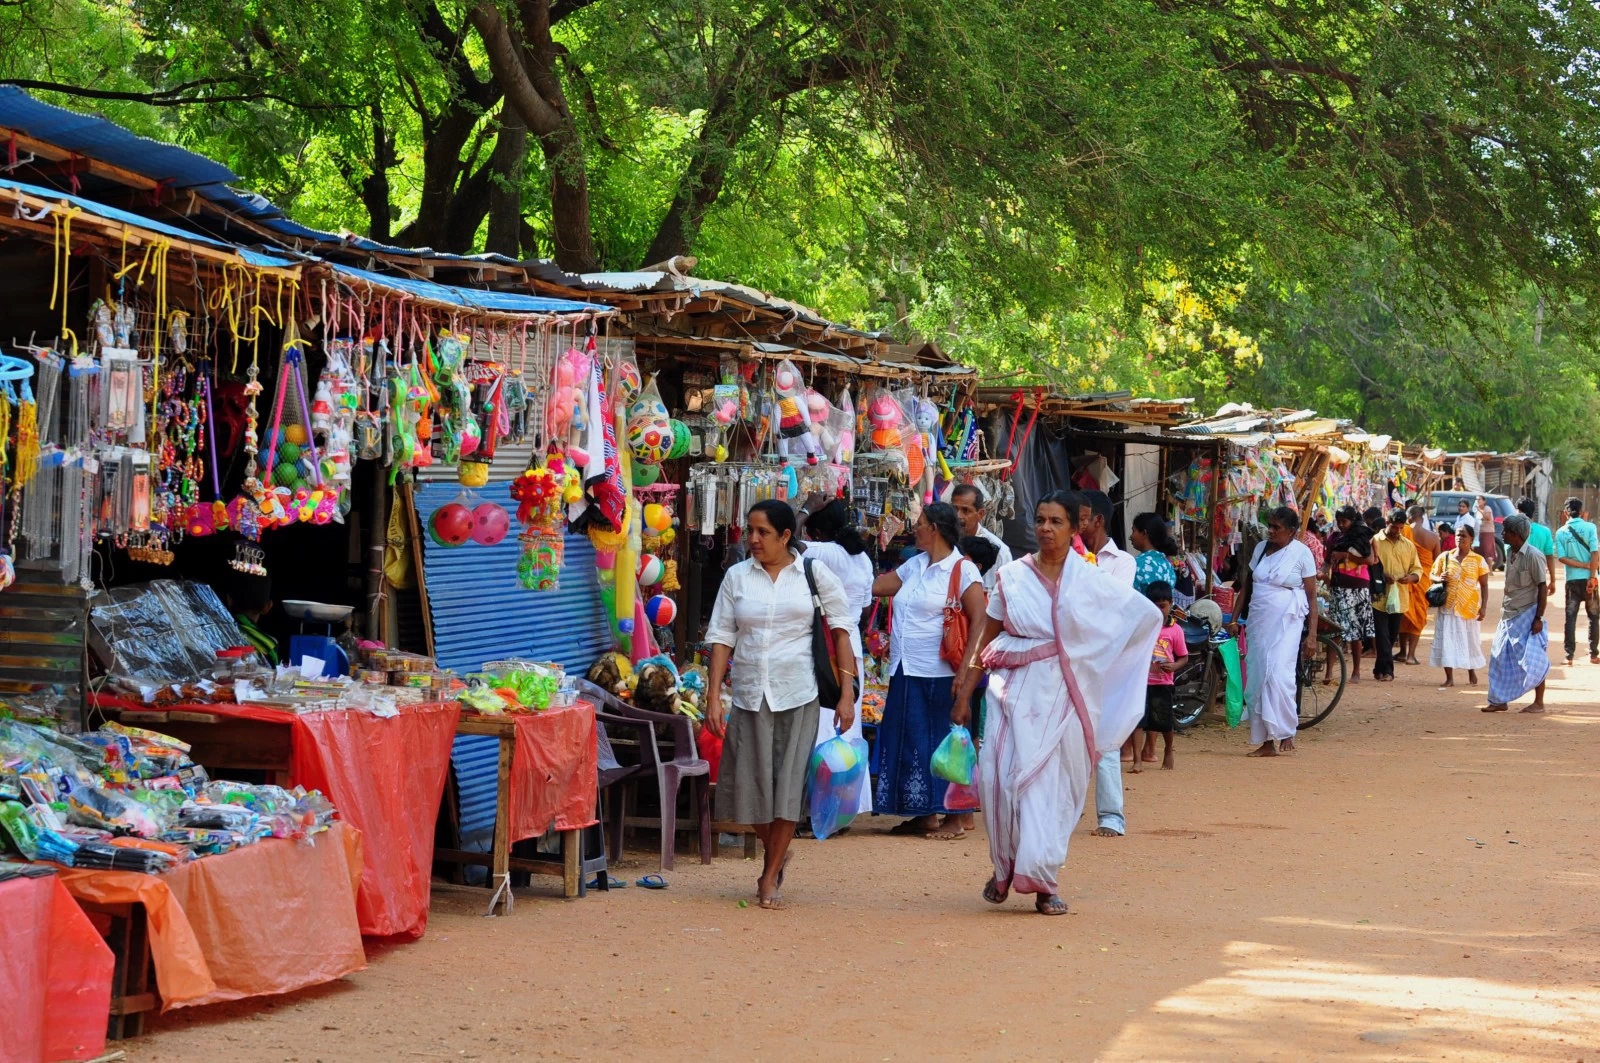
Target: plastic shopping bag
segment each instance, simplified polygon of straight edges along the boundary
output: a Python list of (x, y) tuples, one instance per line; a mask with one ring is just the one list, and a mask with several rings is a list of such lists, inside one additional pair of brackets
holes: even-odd
[(947, 788), (944, 799), (944, 808), (951, 812), (966, 812), (977, 811), (980, 807), (980, 800), (977, 787), (977, 771), (974, 765), (972, 780), (970, 784), (951, 783)]
[(1223, 663), (1226, 675), (1225, 700), (1227, 726), (1232, 727), (1237, 726), (1243, 717), (1244, 701), (1242, 673), (1239, 644), (1236, 639), (1230, 639), (1217, 645), (1217, 651)]
[(930, 768), (935, 776), (946, 781), (966, 786), (972, 785), (974, 768), (976, 763), (976, 750), (967, 727), (960, 725), (952, 725), (950, 732), (941, 743), (932, 756)]
[(849, 825), (856, 813), (867, 774), (868, 748), (864, 740), (854, 737), (837, 736), (817, 745), (812, 754), (808, 770), (809, 812), (813, 832), (817, 840), (824, 840)]

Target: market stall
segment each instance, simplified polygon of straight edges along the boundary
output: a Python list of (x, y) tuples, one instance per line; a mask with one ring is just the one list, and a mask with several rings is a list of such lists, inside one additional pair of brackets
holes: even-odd
[(0, 866), (0, 979), (0, 1001), (4, 1001), (5, 1022), (0, 1022), (0, 1059), (12, 1063), (52, 1063), (87, 1060), (103, 1053), (114, 963), (113, 954), (51, 868), (10, 869)]

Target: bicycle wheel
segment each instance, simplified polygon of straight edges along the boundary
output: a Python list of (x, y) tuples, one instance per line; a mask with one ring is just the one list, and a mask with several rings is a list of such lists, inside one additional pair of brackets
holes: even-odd
[[(1327, 717), (1338, 704), (1344, 691), (1348, 672), (1346, 660), (1342, 646), (1331, 636), (1323, 635), (1318, 638), (1319, 652), (1314, 656), (1300, 658), (1296, 684), (1298, 728), (1302, 730), (1315, 726)], [(1324, 685), (1323, 678), (1330, 660), (1332, 664), (1333, 680), (1331, 684)]]
[(1221, 667), (1213, 651), (1205, 669), (1205, 673), (1200, 681), (1175, 698), (1174, 707), (1174, 725), (1177, 732), (1184, 732), (1197, 724), (1206, 710), (1215, 704), (1218, 694)]

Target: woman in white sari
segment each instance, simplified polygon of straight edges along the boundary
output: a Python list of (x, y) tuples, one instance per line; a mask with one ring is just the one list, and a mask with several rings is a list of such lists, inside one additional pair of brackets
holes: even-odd
[(1038, 552), (1001, 567), (982, 635), (972, 641), (957, 681), (952, 721), (964, 724), (970, 715), (970, 699), (981, 670), (990, 671), (989, 713), (976, 777), (994, 871), (982, 894), (991, 903), (1001, 904), (1011, 891), (1036, 894), (1036, 910), (1043, 915), (1065, 915), (1067, 906), (1057, 893), (1058, 877), (1100, 753), (1118, 750), (1143, 716), (1148, 665), (1161, 624), (1161, 612), (1141, 594), (1090, 564), (1071, 549), (1079, 508), (1069, 492), (1054, 492), (1041, 499), (1034, 514)]
[(1287, 507), (1279, 507), (1268, 517), (1268, 538), (1256, 546), (1250, 565), (1251, 579), (1235, 606), (1235, 617), (1228, 630), (1237, 637), (1240, 621), (1248, 619), (1245, 701), (1251, 724), (1251, 741), (1258, 746), (1248, 755), (1261, 758), (1294, 752), (1298, 722), (1296, 671), (1301, 652), (1315, 656), (1318, 606), (1315, 557), (1297, 537), (1299, 514)]

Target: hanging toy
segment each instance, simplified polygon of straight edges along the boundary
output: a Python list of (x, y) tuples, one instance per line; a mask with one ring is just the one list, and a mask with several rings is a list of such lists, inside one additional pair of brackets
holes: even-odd
[(617, 363), (614, 379), (618, 400), (626, 406), (631, 406), (644, 390), (641, 371), (632, 361), (624, 360)]
[(673, 446), (674, 438), (667, 407), (660, 397), (656, 377), (652, 376), (628, 408), (627, 441), (634, 460), (644, 464), (657, 465), (666, 458)]
[(651, 554), (643, 554), (639, 559), (637, 584), (642, 587), (653, 587), (660, 583), (664, 575), (664, 565), (661, 559)]
[(228, 563), (233, 570), (251, 575), (264, 577), (268, 574), (264, 562), (265, 553), (262, 548), (248, 543), (240, 542), (235, 545), (235, 555)]
[(429, 537), (436, 545), (447, 548), (460, 547), (472, 539), (474, 527), (473, 513), (458, 499), (436, 509), (429, 519)]
[(645, 613), (651, 624), (660, 627), (670, 626), (676, 618), (677, 606), (673, 599), (661, 594), (656, 594), (645, 604)]
[(504, 540), (509, 531), (510, 518), (504, 509), (495, 503), (486, 501), (475, 507), (471, 512), (473, 523), (471, 537), (474, 542), (486, 546), (493, 546)]
[(675, 592), (681, 590), (681, 585), (677, 577), (677, 560), (666, 560), (664, 564), (664, 570), (662, 579), (659, 589), (664, 592)]
[(814, 433), (802, 376), (792, 363), (786, 359), (778, 363), (773, 375), (772, 381), (776, 396), (776, 409), (778, 442), (777, 446), (780, 457), (791, 458), (803, 458), (808, 465), (817, 465), (823, 453)]
[(868, 417), (872, 427), (871, 442), (875, 450), (884, 451), (901, 449), (903, 441), (901, 427), (904, 422), (903, 411), (886, 389), (877, 388), (868, 404)]

